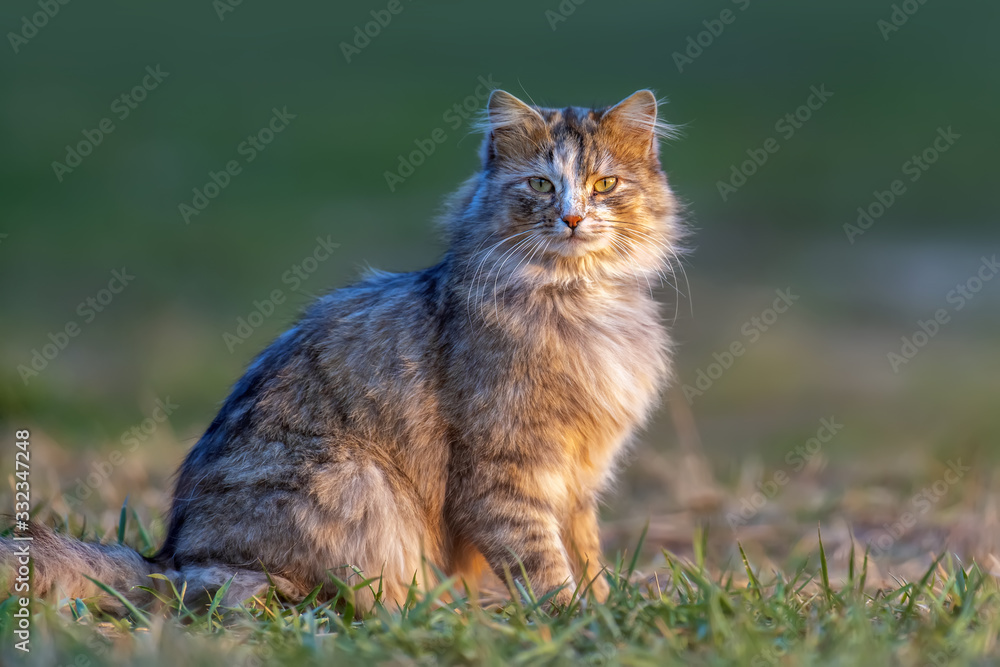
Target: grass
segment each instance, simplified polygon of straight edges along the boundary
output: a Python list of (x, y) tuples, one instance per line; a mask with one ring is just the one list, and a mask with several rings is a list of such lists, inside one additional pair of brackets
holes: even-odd
[[(272, 593), (234, 608), (223, 608), (220, 593), (208, 608), (190, 609), (183, 604), (183, 590), (159, 596), (163, 604), (156, 610), (132, 609), (123, 619), (106, 617), (82, 600), (65, 601), (60, 611), (55, 604), (35, 602), (30, 656), (13, 649), (12, 616), (17, 601), (12, 598), (0, 604), (0, 655), (4, 664), (72, 665), (139, 664), (147, 665), (382, 664), (534, 665), (538, 664), (633, 665), (912, 665), (991, 664), (1000, 654), (996, 646), (999, 629), (1000, 590), (994, 577), (975, 564), (964, 565), (951, 557), (941, 555), (918, 581), (903, 582), (893, 589), (873, 589), (868, 580), (868, 553), (852, 547), (846, 579), (831, 580), (821, 535), (816, 555), (785, 573), (757, 571), (740, 544), (741, 565), (717, 570), (706, 563), (707, 533), (696, 532), (691, 560), (663, 550), (664, 566), (648, 572), (637, 569), (639, 548), (632, 555), (620, 554), (605, 573), (612, 590), (605, 604), (590, 599), (554, 610), (528, 590), (481, 604), (470, 602), (463, 587), (450, 579), (428, 593), (413, 589), (403, 610), (377, 607), (371, 615), (356, 621), (350, 611), (354, 591), (368, 583), (341, 586), (337, 599), (318, 604), (313, 595), (297, 605), (281, 601)], [(123, 511), (117, 536), (145, 551), (150, 549), (146, 527)]]

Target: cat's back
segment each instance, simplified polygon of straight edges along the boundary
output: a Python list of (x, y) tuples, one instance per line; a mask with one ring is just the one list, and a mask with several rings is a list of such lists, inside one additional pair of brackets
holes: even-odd
[(252, 459), (256, 453), (269, 458), (274, 455), (273, 441), (282, 443), (283, 454), (290, 455), (295, 447), (304, 449), (351, 431), (374, 433), (384, 430), (380, 426), (402, 416), (417, 397), (433, 391), (442, 268), (438, 266), (417, 272), (394, 274), (379, 272), (349, 286), (337, 289), (315, 300), (295, 325), (272, 342), (250, 365), (243, 377), (236, 383), (212, 424), (190, 453), (181, 473), (202, 474), (207, 465), (224, 467), (225, 459)]

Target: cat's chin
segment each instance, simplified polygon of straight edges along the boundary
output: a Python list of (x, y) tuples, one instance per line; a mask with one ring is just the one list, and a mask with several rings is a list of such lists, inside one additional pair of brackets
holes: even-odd
[(560, 237), (552, 244), (552, 250), (562, 256), (566, 257), (579, 258), (604, 249), (610, 246), (607, 238), (602, 235), (596, 234), (574, 234)]

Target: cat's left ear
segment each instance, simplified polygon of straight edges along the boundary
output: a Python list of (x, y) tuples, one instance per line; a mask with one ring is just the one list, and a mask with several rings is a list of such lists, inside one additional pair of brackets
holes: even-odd
[(653, 92), (647, 89), (638, 91), (606, 110), (601, 119), (602, 125), (609, 128), (624, 141), (644, 152), (658, 155), (658, 137), (669, 133), (669, 126), (658, 120), (657, 113), (658, 102)]

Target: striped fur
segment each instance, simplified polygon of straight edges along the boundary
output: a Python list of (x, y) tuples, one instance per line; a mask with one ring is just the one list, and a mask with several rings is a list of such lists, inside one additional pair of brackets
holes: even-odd
[[(653, 410), (669, 371), (668, 339), (650, 288), (676, 256), (678, 235), (674, 200), (659, 162), (657, 138), (664, 130), (653, 94), (642, 90), (610, 109), (535, 109), (503, 91), (494, 91), (488, 106), (481, 169), (451, 198), (443, 222), (450, 246), (440, 264), (409, 274), (377, 273), (318, 299), (296, 325), (258, 355), (179, 470), (166, 543), (147, 565), (210, 591), (236, 572), (247, 584), (241, 594), (263, 585), (262, 570), (278, 578), (285, 593), (294, 598), (323, 583), (325, 596), (336, 590), (328, 577), (380, 576), (386, 601), (401, 604), (412, 579), (427, 585), (423, 557), (443, 572), (473, 579), (486, 571), (520, 577), (520, 563), (537, 594), (568, 584), (555, 599), (567, 602), (576, 583), (596, 577), (601, 566), (596, 507), (624, 447)], [(137, 561), (116, 552), (98, 558), (77, 547), (81, 557), (64, 568), (107, 573), (115, 561)], [(595, 180), (616, 175), (618, 186), (603, 195), (592, 191)], [(555, 184), (552, 193), (535, 192), (527, 183), (534, 176)], [(135, 563), (127, 570), (139, 585), (146, 571)], [(599, 599), (607, 594), (607, 585), (599, 577), (592, 586)], [(574, 229), (561, 219), (573, 215), (583, 218)], [(361, 607), (372, 605), (372, 592), (361, 593)], [(70, 582), (70, 594), (94, 591)]]

